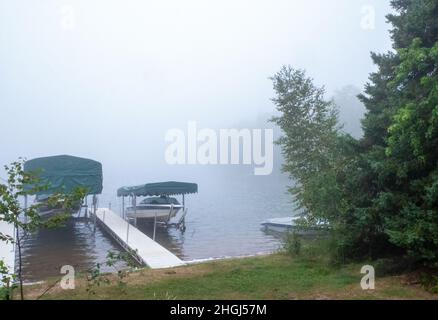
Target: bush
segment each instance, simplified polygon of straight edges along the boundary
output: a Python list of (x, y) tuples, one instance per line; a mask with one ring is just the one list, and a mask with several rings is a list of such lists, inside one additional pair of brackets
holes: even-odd
[(423, 273), (420, 278), (420, 282), (427, 291), (434, 294), (438, 294), (438, 276), (435, 270), (435, 274), (427, 273)]
[(300, 237), (296, 232), (292, 231), (293, 232), (288, 232), (285, 237), (285, 241), (283, 247), (286, 252), (291, 256), (296, 256), (300, 255), (301, 250), (301, 246), (302, 246)]
[(10, 300), (11, 298), (11, 290), (8, 288), (4, 287), (0, 287), (0, 300)]

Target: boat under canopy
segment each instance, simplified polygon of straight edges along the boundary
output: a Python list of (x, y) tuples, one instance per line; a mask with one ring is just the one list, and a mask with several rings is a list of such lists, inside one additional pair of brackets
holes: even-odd
[[(42, 204), (40, 211), (40, 215), (45, 215), (55, 213), (61, 210), (62, 204), (52, 207), (48, 206), (45, 202), (52, 195), (58, 193), (72, 193), (75, 189), (80, 188), (86, 189), (87, 195), (96, 195), (101, 193), (103, 188), (103, 176), (101, 163), (93, 160), (66, 155), (53, 156), (38, 158), (24, 162), (24, 171), (35, 174), (38, 179), (37, 186), (28, 186), (28, 190), (37, 187), (43, 187), (43, 189), (35, 193), (35, 200)], [(75, 209), (80, 208), (80, 203)]]
[[(176, 216), (176, 215), (182, 208), (183, 214), (179, 221), (183, 223), (187, 210), (185, 207), (184, 195), (198, 192), (198, 185), (195, 183), (169, 181), (167, 182), (151, 183), (135, 186), (119, 188), (117, 192), (118, 197), (123, 197), (123, 203), (122, 205), (124, 217), (135, 219), (135, 223), (138, 218), (153, 220), (155, 224), (157, 221), (169, 224), (170, 219)], [(127, 207), (125, 212), (124, 199), (127, 196), (132, 197), (132, 206)], [(182, 205), (174, 197), (170, 197), (174, 195), (182, 195)], [(148, 197), (138, 204), (137, 203), (137, 197)]]

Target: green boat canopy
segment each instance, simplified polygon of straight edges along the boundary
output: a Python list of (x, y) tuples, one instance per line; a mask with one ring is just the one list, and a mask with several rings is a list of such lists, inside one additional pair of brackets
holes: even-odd
[(102, 167), (101, 163), (93, 160), (66, 155), (38, 158), (24, 162), (24, 172), (31, 172), (37, 174), (40, 184), (48, 187), (44, 191), (40, 191), (35, 195), (42, 197), (53, 194), (57, 192), (71, 192), (79, 187), (86, 188), (89, 194), (101, 194), (103, 187), (102, 185), (103, 181)]
[(152, 183), (136, 186), (119, 188), (117, 192), (117, 197), (134, 195), (137, 196), (149, 196), (172, 195), (185, 194), (196, 193), (198, 190), (198, 185), (195, 183), (178, 182), (172, 181), (167, 182)]

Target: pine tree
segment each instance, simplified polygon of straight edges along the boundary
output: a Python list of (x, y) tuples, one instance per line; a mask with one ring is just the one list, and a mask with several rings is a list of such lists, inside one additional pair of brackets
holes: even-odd
[(363, 192), (368, 195), (361, 211), (379, 216), (382, 231), (390, 243), (406, 251), (410, 256), (426, 262), (438, 262), (438, 134), (438, 0), (394, 0), (391, 4), (398, 14), (389, 15), (388, 20), (393, 24), (392, 35), (394, 52), (383, 55), (372, 54), (379, 71), (370, 75), (370, 83), (366, 86), (365, 94), (360, 97), (368, 111), (363, 121), (364, 137), (360, 142), (362, 149), (360, 155), (362, 165), (360, 169), (363, 173)]

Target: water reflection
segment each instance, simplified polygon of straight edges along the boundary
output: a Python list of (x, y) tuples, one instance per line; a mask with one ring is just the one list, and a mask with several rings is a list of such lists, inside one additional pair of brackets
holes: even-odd
[[(183, 254), (182, 247), (184, 243), (184, 232), (174, 227), (166, 227), (163, 225), (157, 224), (155, 236), (155, 241), (165, 247), (173, 253), (182, 259), (186, 258)], [(138, 219), (137, 224), (137, 228), (151, 238), (153, 238), (153, 234), (154, 226), (153, 222), (151, 222), (145, 219)]]
[[(293, 215), (294, 213), (290, 198), (286, 193), (285, 181), (280, 181), (270, 178), (248, 176), (243, 179), (228, 179), (222, 176), (209, 182), (198, 179), (200, 193), (187, 196), (186, 201), (189, 210), (186, 219), (186, 231), (182, 232), (175, 228), (169, 228), (157, 227), (156, 240), (162, 245), (184, 260), (203, 259), (247, 255), (271, 252), (279, 249), (282, 245), (283, 237), (265, 232), (261, 226), (261, 222), (266, 219)], [(153, 236), (153, 224), (138, 219), (138, 228), (149, 236)], [(178, 220), (179, 214), (173, 221)]]
[(94, 230), (94, 224), (90, 219), (76, 218), (72, 218), (65, 222), (65, 226), (55, 229), (42, 229), (32, 234), (27, 235), (23, 241), (22, 255), (23, 257), (23, 275), (26, 282), (38, 281), (48, 277), (60, 275), (60, 270), (63, 265), (70, 265), (74, 267), (76, 272), (88, 270), (92, 268), (99, 262), (102, 266), (102, 271), (113, 271), (104, 265), (108, 251), (121, 252), (123, 249), (102, 230), (98, 227)]

